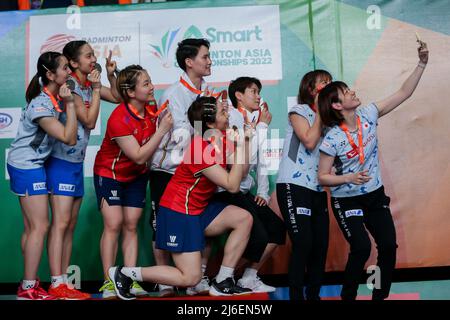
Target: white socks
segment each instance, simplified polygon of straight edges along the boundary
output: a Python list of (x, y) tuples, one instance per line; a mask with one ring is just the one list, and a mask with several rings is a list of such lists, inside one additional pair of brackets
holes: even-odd
[(22, 283), (22, 289), (26, 290), (34, 288), (36, 284), (36, 280), (23, 280)]
[(123, 267), (121, 270), (122, 273), (127, 276), (131, 278), (132, 280), (142, 282), (143, 280), (140, 267)]
[(219, 272), (215, 278), (217, 283), (219, 283), (226, 279), (230, 277), (233, 277), (234, 273), (234, 268), (228, 267), (221, 265)]
[(60, 285), (65, 283), (64, 280), (64, 276), (62, 275), (58, 275), (60, 276), (51, 276), (51, 286), (54, 288), (58, 287)]

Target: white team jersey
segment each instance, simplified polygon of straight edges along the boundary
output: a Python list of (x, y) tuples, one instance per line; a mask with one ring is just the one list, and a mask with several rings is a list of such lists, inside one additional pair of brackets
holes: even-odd
[[(173, 120), (173, 127), (163, 138), (152, 158), (151, 165), (151, 170), (163, 171), (174, 174), (175, 170), (183, 159), (184, 152), (191, 140), (193, 133), (193, 128), (189, 122), (187, 115), (187, 111), (192, 103), (199, 95), (186, 88), (179, 80), (167, 88), (160, 99), (158, 106), (160, 106), (167, 100), (169, 100), (168, 108), (172, 114)], [(190, 86), (195, 87), (185, 72), (181, 76)], [(204, 91), (207, 86), (203, 79), (200, 90)], [(166, 113), (161, 112), (160, 118)]]

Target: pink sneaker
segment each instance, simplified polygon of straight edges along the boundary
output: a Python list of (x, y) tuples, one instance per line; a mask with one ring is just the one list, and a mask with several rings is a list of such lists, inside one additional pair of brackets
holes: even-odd
[(22, 288), (22, 284), (20, 284), (17, 293), (17, 300), (56, 300), (57, 298), (49, 294), (39, 285), (39, 281), (37, 280), (35, 285), (34, 287), (30, 289), (26, 289), (26, 290)]

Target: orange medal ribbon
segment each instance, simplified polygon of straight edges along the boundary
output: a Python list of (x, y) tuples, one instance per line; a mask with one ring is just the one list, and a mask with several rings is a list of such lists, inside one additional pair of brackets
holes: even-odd
[(359, 146), (356, 146), (355, 142), (351, 136), (347, 127), (343, 122), (340, 126), (340, 127), (344, 132), (345, 133), (350, 144), (355, 152), (357, 149), (359, 156), (359, 160), (360, 164), (364, 164), (364, 155), (363, 144), (362, 129), (361, 122), (359, 116), (357, 118), (357, 122), (358, 134), (357, 132)]
[(259, 110), (258, 120), (257, 118), (256, 122), (250, 122), (248, 119), (247, 114), (247, 110), (239, 106), (238, 108), (237, 108), (239, 112), (243, 115), (245, 124), (247, 125), (251, 125), (258, 124), (260, 120), (261, 114), (261, 110)]
[(166, 100), (156, 112), (153, 112), (150, 108), (151, 106), (156, 105), (156, 102), (154, 101), (151, 102), (151, 105), (150, 104), (146, 106), (146, 109), (149, 114), (153, 117), (158, 117), (167, 107), (169, 103), (169, 100)]
[(63, 112), (59, 106), (59, 103), (57, 102), (61, 101), (61, 99), (58, 94), (56, 98), (55, 98), (51, 92), (46, 88), (48, 87), (44, 87), (43, 90), (44, 93), (48, 95), (55, 109), (59, 112)]
[(77, 72), (72, 72), (71, 75), (72, 77), (76, 79), (76, 80), (79, 84), (81, 86), (85, 88), (87, 88), (91, 87), (91, 83), (92, 84), (89, 80), (86, 80), (84, 84), (81, 83), (81, 81), (76, 73)]
[(222, 92), (224, 91), (217, 93), (213, 93), (214, 90), (210, 92), (210, 91), (207, 90), (204, 92), (198, 89), (193, 87), (185, 80), (181, 77), (180, 78), (180, 83), (184, 86), (190, 91), (198, 95), (205, 94), (205, 96), (207, 96), (209, 95), (214, 97), (217, 98), (224, 93)]
[[(166, 100), (163, 104), (158, 111), (154, 112), (151, 110), (151, 106), (146, 104), (145, 109), (149, 114), (152, 117), (158, 117), (161, 112), (165, 109), (166, 109), (169, 103), (169, 100)], [(130, 110), (134, 115), (140, 119), (144, 119), (145, 118), (141, 116), (137, 110), (132, 104), (128, 103), (127, 104)], [(157, 103), (152, 104), (153, 105)]]

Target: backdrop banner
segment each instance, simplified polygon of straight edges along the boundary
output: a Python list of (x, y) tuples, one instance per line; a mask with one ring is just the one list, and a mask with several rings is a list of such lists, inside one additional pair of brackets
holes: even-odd
[[(205, 80), (218, 90), (226, 89), (229, 81), (241, 76), (253, 76), (262, 80), (263, 88), (261, 93), (273, 116), (264, 153), (270, 163), (270, 188), (273, 192), (287, 124), (288, 109), (295, 104), (300, 80), (305, 73), (314, 69), (326, 69), (338, 80), (344, 81), (356, 91), (363, 105), (382, 99), (397, 91), (418, 63), (416, 33), (429, 45), (430, 59), (422, 79), (412, 97), (391, 114), (380, 119), (378, 131), (382, 176), (397, 230), (398, 247), (397, 268), (450, 266), (450, 196), (450, 134), (449, 130), (450, 110), (448, 105), (450, 76), (450, 2), (443, 0), (430, 1), (326, 0), (200, 0), (118, 6), (106, 6), (9, 12), (0, 12), (0, 168), (1, 217), (0, 234), (0, 282), (18, 282), (23, 274), (23, 259), (20, 247), (23, 222), (18, 198), (10, 191), (6, 165), (7, 152), (15, 135), (25, 101), (25, 91), (29, 80), (35, 74), (37, 57), (44, 51), (59, 51), (71, 40), (86, 40), (91, 44), (103, 69), (109, 49), (119, 68), (138, 63), (148, 70), (159, 98), (166, 87), (179, 79), (180, 72), (175, 57), (177, 43), (188, 37), (207, 38), (211, 43), (212, 75)], [(115, 106), (102, 101), (100, 116), (90, 140), (85, 162), (85, 193), (74, 237), (71, 263), (80, 267), (82, 280), (101, 280), (102, 276), (99, 243), (103, 227), (102, 217), (97, 208), (92, 176), (93, 162), (104, 135), (108, 118)], [(344, 269), (349, 249), (334, 218), (330, 213), (330, 240), (326, 271), (340, 271)], [(152, 265), (150, 215), (151, 208), (147, 206), (139, 224), (139, 250), (138, 265)], [(279, 248), (260, 272), (264, 274), (287, 273), (291, 247), (289, 242)], [(45, 251), (38, 274), (44, 281), (49, 279), (48, 259)], [(279, 214), (276, 195), (272, 193), (270, 206)], [(367, 265), (377, 264), (375, 245)], [(220, 254), (212, 258), (211, 267), (216, 268)], [(103, 71), (102, 82), (107, 85), (106, 75)]]

